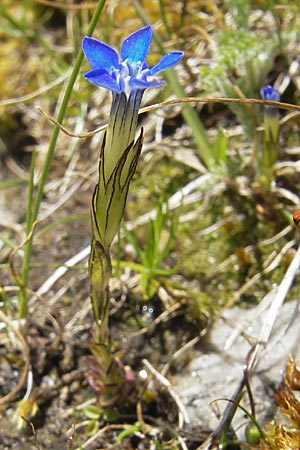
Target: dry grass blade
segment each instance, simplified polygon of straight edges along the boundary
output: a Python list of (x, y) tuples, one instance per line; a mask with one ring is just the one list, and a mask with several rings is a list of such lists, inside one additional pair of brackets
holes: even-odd
[[(280, 285), (276, 290), (275, 294), (257, 340), (258, 343), (249, 359), (248, 368), (247, 366), (248, 376), (250, 377), (257, 364), (262, 353), (270, 338), (274, 324), (280, 312), (280, 309), (284, 301), (294, 279), (299, 268), (300, 258), (300, 247), (299, 247)], [(218, 426), (206, 442), (200, 446), (197, 450), (211, 450), (215, 442), (219, 439), (223, 432), (224, 428), (228, 423), (228, 421), (231, 416), (242, 390), (245, 386), (245, 378), (243, 377), (236, 388), (234, 393), (231, 399), (233, 403), (229, 403), (225, 409)]]
[(190, 419), (183, 403), (177, 394), (172, 387), (170, 382), (160, 373), (152, 366), (148, 360), (144, 359), (143, 358), (143, 363), (150, 372), (159, 382), (162, 385), (167, 389), (170, 395), (173, 399), (177, 405), (179, 412), (179, 428), (183, 427), (184, 423), (188, 424), (190, 423)]
[(300, 260), (300, 247), (299, 247), (285, 275), (276, 292), (270, 308), (266, 318), (263, 324), (258, 340), (259, 344), (257, 345), (255, 350), (250, 360), (249, 365), (249, 371), (254, 369), (265, 346), (269, 340), (274, 324), (280, 312), (280, 309), (284, 301), (299, 268)]
[(56, 126), (64, 133), (68, 136), (72, 137), (81, 138), (87, 138), (95, 135), (102, 131), (104, 131), (107, 127), (107, 125), (102, 126), (90, 132), (84, 133), (75, 133), (70, 131), (62, 125), (54, 118), (49, 115), (38, 106), (37, 109), (40, 113)]
[[(278, 108), (300, 112), (300, 106), (286, 103), (256, 99), (245, 99), (220, 97), (216, 98), (194, 97), (188, 97), (186, 98), (180, 98), (168, 100), (160, 103), (144, 107), (140, 109), (139, 114), (141, 114), (159, 109), (163, 107), (178, 104), (201, 103), (225, 103), (242, 104), (246, 105), (257, 104), (266, 106), (273, 106)], [(93, 136), (98, 133), (106, 129), (107, 125), (102, 126), (90, 132), (78, 134), (68, 130), (57, 121), (57, 120), (46, 113), (39, 107), (37, 107), (37, 110), (62, 131), (67, 135), (71, 137), (81, 138), (85, 138)]]

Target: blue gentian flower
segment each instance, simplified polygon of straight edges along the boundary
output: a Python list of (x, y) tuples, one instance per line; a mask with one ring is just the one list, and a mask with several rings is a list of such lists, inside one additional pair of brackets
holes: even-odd
[(143, 139), (143, 129), (135, 142), (139, 108), (145, 89), (161, 86), (165, 81), (154, 78), (158, 73), (175, 65), (183, 58), (183, 52), (179, 51), (171, 52), (162, 57), (156, 65), (149, 67), (145, 60), (148, 54), (152, 37), (152, 26), (144, 26), (131, 34), (121, 43), (120, 56), (112, 47), (96, 39), (87, 36), (83, 39), (82, 46), (85, 55), (91, 66), (91, 70), (84, 74), (85, 78), (92, 83), (112, 91), (113, 98), (107, 130), (104, 135), (101, 145), (99, 171), (99, 182), (95, 190), (92, 209), (92, 222), (94, 239), (100, 244), (106, 253), (118, 231), (125, 205), (130, 181), (135, 171), (136, 165), (141, 151)]
[(145, 89), (161, 86), (164, 82), (155, 78), (158, 73), (173, 66), (183, 58), (183, 52), (172, 52), (162, 57), (158, 63), (151, 68), (146, 62), (152, 37), (152, 26), (146, 26), (129, 35), (122, 43), (119, 57), (117, 52), (107, 44), (90, 37), (84, 37), (82, 47), (86, 57), (91, 66), (91, 70), (84, 75), (89, 82), (112, 91), (113, 96), (111, 109), (107, 129), (103, 135), (100, 149), (99, 172), (99, 179), (93, 195), (91, 211), (91, 219), (93, 236), (89, 261), (89, 272), (91, 283), (91, 295), (94, 314), (97, 326), (97, 342), (101, 345), (94, 347), (97, 366), (101, 372), (99, 381), (103, 388), (98, 402), (103, 405), (111, 406), (111, 401), (119, 401), (119, 397), (113, 397), (123, 392), (131, 377), (128, 371), (123, 373), (117, 362), (111, 354), (108, 323), (109, 301), (109, 281), (112, 270), (110, 256), (110, 247), (119, 230), (125, 207), (130, 182), (134, 174), (143, 143), (143, 128), (135, 141), (139, 109)]
[[(263, 100), (274, 101), (280, 102), (280, 96), (277, 90), (271, 85), (265, 85), (261, 90), (261, 95)], [(266, 105), (264, 109), (265, 109), (265, 115), (269, 115), (271, 117), (277, 117), (278, 115), (278, 109), (276, 106)]]
[(110, 90), (119, 95), (122, 91), (129, 97), (130, 93), (134, 91), (161, 86), (164, 82), (153, 78), (156, 74), (177, 64), (183, 58), (183, 52), (179, 51), (174, 51), (163, 56), (157, 64), (150, 68), (145, 60), (149, 52), (152, 36), (152, 26), (145, 26), (132, 33), (123, 41), (120, 51), (120, 58), (115, 50), (110, 46), (96, 39), (87, 36), (83, 38), (82, 47), (85, 55), (92, 68), (92, 69), (84, 74), (85, 78), (92, 83)]
[(274, 87), (270, 85), (265, 85), (261, 90), (261, 95), (264, 101), (265, 100), (276, 101), (280, 101), (280, 97), (278, 92)]

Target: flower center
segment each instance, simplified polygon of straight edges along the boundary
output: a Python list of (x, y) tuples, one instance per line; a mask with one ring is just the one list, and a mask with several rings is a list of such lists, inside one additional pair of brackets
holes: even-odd
[(118, 69), (114, 69), (113, 74), (122, 91), (124, 91), (127, 96), (129, 96), (132, 90), (131, 84), (130, 83), (131, 79), (135, 79), (142, 80), (146, 81), (149, 70), (148, 68), (143, 68), (143, 63), (140, 61), (134, 63), (130, 63), (127, 58), (126, 60), (120, 62)]

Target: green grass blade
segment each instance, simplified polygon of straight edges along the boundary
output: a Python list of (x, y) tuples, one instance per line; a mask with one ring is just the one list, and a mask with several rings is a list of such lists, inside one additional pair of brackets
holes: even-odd
[[(31, 229), (32, 225), (37, 218), (44, 191), (44, 186), (48, 175), (59, 132), (59, 128), (55, 126), (52, 131), (52, 132), (46, 157), (43, 167), (41, 177), (38, 184), (36, 197), (32, 207), (32, 211), (30, 223), (26, 228)], [(78, 76), (83, 59), (83, 52), (80, 50), (75, 61), (74, 66), (65, 91), (57, 116), (57, 122), (62, 123), (66, 113), (68, 104), (73, 90), (73, 87)], [(29, 264), (33, 241), (32, 237), (24, 248), (24, 256), (22, 264), (21, 273), (22, 282), (25, 287), (25, 291), (22, 292), (20, 303), (19, 317), (22, 318), (26, 317), (27, 313), (28, 292), (26, 288), (28, 279)], [(87, 35), (91, 35), (95, 29), (101, 13), (105, 4), (106, 0), (99, 0), (99, 1), (87, 31)]]

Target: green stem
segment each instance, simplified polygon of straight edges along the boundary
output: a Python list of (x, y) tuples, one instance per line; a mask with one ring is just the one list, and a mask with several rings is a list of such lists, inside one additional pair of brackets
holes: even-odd
[(94, 317), (96, 325), (96, 330), (95, 341), (110, 348), (110, 342), (108, 321), (109, 295), (109, 281), (111, 277), (112, 271), (109, 249), (104, 249), (100, 242), (94, 239), (93, 237), (91, 245), (91, 250), (89, 262), (89, 272), (91, 284), (91, 295)]
[[(33, 222), (32, 217), (33, 194), (34, 188), (34, 171), (35, 165), (36, 153), (34, 150), (31, 156), (30, 173), (28, 191), (28, 198), (26, 210), (26, 236), (28, 236), (31, 230)], [(20, 318), (26, 317), (26, 312), (24, 315), (23, 313), (25, 305), (24, 303), (25, 301), (27, 305), (27, 299), (28, 295), (27, 290), (27, 284), (24, 280), (22, 270), (21, 271), (21, 278), (16, 280), (19, 285), (20, 291), (19, 314)], [(29, 242), (25, 247), (25, 255), (26, 253), (26, 249)], [(29, 259), (28, 261), (28, 267), (29, 265)], [(22, 311), (22, 316), (21, 314)]]
[(30, 174), (29, 180), (28, 195), (28, 199), (26, 211), (26, 233), (27, 237), (30, 232), (32, 225), (33, 221), (32, 220), (32, 207), (33, 201), (34, 181), (34, 173), (36, 156), (36, 152), (34, 150), (31, 157)]
[(183, 0), (181, 13), (180, 18), (179, 26), (178, 27), (179, 29), (183, 28), (184, 24), (186, 11), (188, 0)]
[[(52, 131), (48, 148), (37, 190), (35, 201), (33, 205), (30, 223), (27, 223), (26, 229), (31, 229), (34, 222), (37, 218), (43, 195), (44, 186), (46, 181), (56, 144), (59, 132), (59, 127), (55, 126)], [(27, 287), (29, 264), (33, 242), (33, 238), (31, 238), (24, 248), (24, 256), (22, 264), (21, 273), (22, 282), (25, 287), (21, 292), (20, 304), (19, 307), (19, 317), (22, 318), (26, 317), (27, 313), (28, 294)], [(72, 92), (74, 84), (77, 78), (83, 59), (83, 52), (80, 50), (75, 61), (74, 66), (65, 91), (57, 116), (57, 120), (60, 124), (63, 121)], [(106, 0), (99, 0), (98, 4), (87, 31), (87, 35), (92, 35), (98, 21)]]

